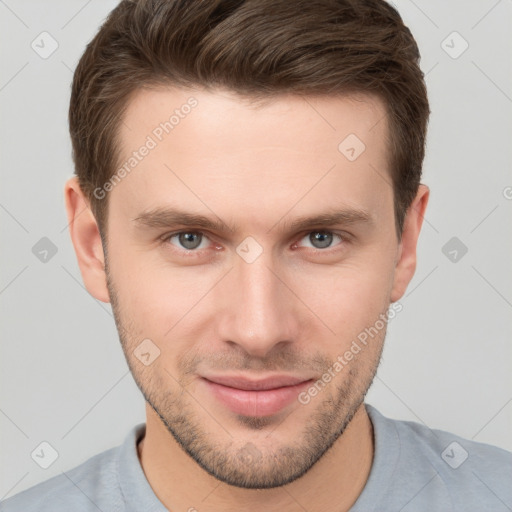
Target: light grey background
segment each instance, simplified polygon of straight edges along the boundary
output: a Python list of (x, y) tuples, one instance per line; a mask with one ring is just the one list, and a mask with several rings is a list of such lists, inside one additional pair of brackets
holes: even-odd
[[(404, 310), (389, 325), (383, 362), (367, 400), (388, 416), (418, 422), (512, 450), (512, 341), (512, 241), (511, 237), (512, 183), (512, 101), (511, 0), (415, 0), (402, 0), (395, 3), (419, 43), (432, 110), (423, 180), (431, 189), (431, 198), (419, 244), (418, 270), (402, 302)], [(31, 1), (0, 0), (1, 76), (0, 80), (2, 184), (0, 195), (1, 245), (0, 299), (2, 311), (0, 419), (2, 464), (0, 474), (0, 498), (6, 497), (79, 464), (92, 455), (120, 443), (131, 426), (145, 420), (143, 400), (129, 372), (119, 344), (110, 307), (92, 298), (83, 286), (66, 226), (63, 192), (64, 181), (73, 174), (67, 123), (67, 111), (73, 70), (85, 46), (116, 2), (103, 0)], [(45, 440), (60, 454), (48, 469), (42, 469), (30, 455)], [(42, 59), (30, 45), (47, 30), (60, 46), (49, 58)], [(44, 264), (31, 251), (42, 237), (48, 237), (59, 251)], [(453, 263), (441, 250), (455, 236), (469, 249)], [(470, 45), (467, 50), (455, 59), (464, 44), (455, 31)]]

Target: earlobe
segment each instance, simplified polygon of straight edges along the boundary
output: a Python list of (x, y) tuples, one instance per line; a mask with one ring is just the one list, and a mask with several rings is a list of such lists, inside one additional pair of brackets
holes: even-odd
[(80, 187), (76, 175), (67, 181), (64, 188), (65, 202), (70, 234), (85, 287), (92, 296), (103, 302), (110, 303), (106, 279), (104, 255), (101, 237), (96, 220)]
[(399, 248), (399, 252), (397, 262), (395, 269), (393, 287), (390, 300), (394, 303), (403, 296), (408, 286), (414, 275), (416, 269), (417, 257), (416, 253), (418, 240), (428, 202), (430, 191), (426, 185), (420, 184), (416, 197), (409, 208), (405, 219), (401, 242)]

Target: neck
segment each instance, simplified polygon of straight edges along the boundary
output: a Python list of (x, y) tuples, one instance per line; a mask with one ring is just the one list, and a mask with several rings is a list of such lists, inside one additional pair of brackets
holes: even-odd
[(145, 438), (138, 444), (138, 456), (147, 479), (158, 499), (170, 510), (185, 510), (239, 512), (258, 510), (286, 512), (301, 509), (310, 512), (347, 512), (355, 502), (365, 486), (371, 468), (374, 450), (372, 425), (363, 403), (343, 434), (320, 460), (303, 476), (287, 485), (272, 489), (244, 489), (228, 485), (214, 478), (205, 471), (182, 450), (150, 407), (146, 406), (147, 418)]

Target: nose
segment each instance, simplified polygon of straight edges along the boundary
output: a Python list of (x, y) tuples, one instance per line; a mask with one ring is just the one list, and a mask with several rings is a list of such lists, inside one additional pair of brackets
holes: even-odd
[(276, 346), (289, 344), (298, 338), (301, 311), (297, 300), (287, 286), (286, 274), (281, 266), (274, 263), (271, 256), (263, 253), (254, 261), (249, 263), (240, 258), (235, 258), (234, 267), (229, 274), (228, 290), (229, 295), (224, 295), (222, 317), (218, 323), (221, 339), (230, 343), (239, 345), (246, 353), (254, 357), (265, 358)]

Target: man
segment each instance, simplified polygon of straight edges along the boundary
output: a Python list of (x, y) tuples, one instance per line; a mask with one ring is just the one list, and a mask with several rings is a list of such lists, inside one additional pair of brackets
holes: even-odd
[(400, 301), (416, 269), (416, 247), (430, 191), (420, 182), (429, 109), (416, 43), (395, 9), (382, 0), (214, 1), (141, 0), (120, 2), (87, 48), (75, 72), (70, 108), (70, 128), (77, 176), (66, 182), (65, 195), (71, 235), (86, 288), (96, 299), (111, 303), (126, 359), (146, 402), (147, 422), (133, 428), (123, 445), (93, 457), (78, 467), (2, 502), (2, 510), (205, 511), (355, 511), (510, 510), (512, 457), (508, 452), (414, 423), (389, 420), (363, 401), (378, 367), (388, 320), (401, 309)]

